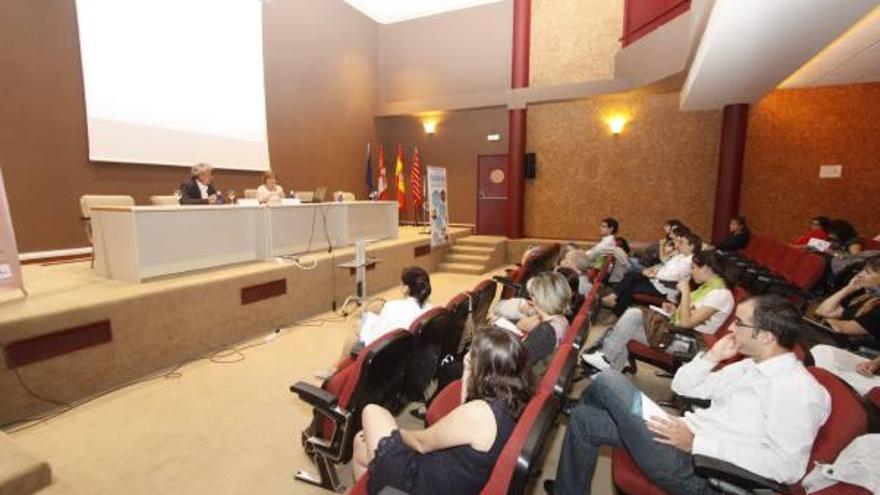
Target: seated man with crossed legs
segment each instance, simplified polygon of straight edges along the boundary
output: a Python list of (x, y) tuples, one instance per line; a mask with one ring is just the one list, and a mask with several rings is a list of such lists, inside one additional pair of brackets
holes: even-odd
[[(747, 300), (738, 306), (732, 333), (719, 341), (709, 350), (678, 370), (671, 387), (677, 394), (711, 401), (711, 407), (687, 414), (682, 418), (668, 416), (619, 372), (610, 369), (599, 373), (573, 409), (565, 436), (555, 481), (545, 481), (545, 490), (552, 494), (589, 494), (601, 445), (625, 448), (645, 475), (656, 485), (671, 494), (715, 494), (707, 480), (694, 473), (693, 455), (698, 454), (722, 460), (778, 482), (794, 483), (804, 476), (816, 434), (830, 414), (831, 403), (829, 395), (792, 352), (801, 329), (799, 312), (789, 303), (778, 296), (761, 296)], [(743, 354), (747, 358), (713, 372), (718, 364), (737, 355)]]

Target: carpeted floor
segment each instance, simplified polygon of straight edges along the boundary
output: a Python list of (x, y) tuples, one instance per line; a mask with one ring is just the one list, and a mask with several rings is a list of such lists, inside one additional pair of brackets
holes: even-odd
[[(216, 494), (323, 494), (328, 492), (293, 480), (295, 469), (312, 468), (300, 445), (299, 435), (310, 419), (311, 411), (287, 390), (298, 379), (319, 383), (311, 374), (330, 365), (338, 354), (345, 334), (354, 330), (356, 323), (352, 316), (347, 321), (328, 313), (287, 329), (268, 342), (262, 338), (240, 345), (241, 351), (231, 351), (181, 366), (174, 374), (139, 383), (102, 397), (36, 426), (11, 433), (15, 443), (51, 463), (55, 479), (43, 494)], [(470, 288), (485, 277), (441, 273), (432, 275), (432, 302), (442, 305), (459, 291)], [(653, 397), (668, 394), (668, 381), (655, 378), (649, 366), (642, 366), (637, 380)], [(543, 463), (541, 479), (554, 475), (564, 424), (554, 429), (552, 444)], [(610, 461), (606, 455), (601, 458), (593, 492), (601, 495), (614, 493), (610, 483)], [(379, 294), (389, 299), (399, 297), (398, 288)], [(414, 423), (405, 412), (400, 424), (411, 427)], [(535, 481), (527, 493), (544, 493)], [(595, 340), (601, 328), (595, 328), (590, 338)], [(586, 381), (577, 384), (580, 391), (586, 385)], [(343, 480), (351, 475), (345, 467)]]

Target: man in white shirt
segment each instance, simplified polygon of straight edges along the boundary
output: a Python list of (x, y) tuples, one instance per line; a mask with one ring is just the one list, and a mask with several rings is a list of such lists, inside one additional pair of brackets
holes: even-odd
[[(746, 301), (738, 306), (732, 333), (676, 373), (671, 388), (680, 395), (711, 400), (711, 406), (679, 418), (668, 416), (618, 372), (609, 369), (598, 375), (573, 409), (564, 442), (555, 481), (544, 484), (550, 494), (589, 494), (600, 446), (607, 445), (626, 448), (638, 466), (651, 481), (670, 494), (715, 494), (706, 479), (695, 474), (692, 456), (696, 454), (717, 458), (778, 482), (794, 483), (804, 475), (816, 434), (830, 413), (831, 403), (828, 393), (809, 373), (791, 351), (800, 331), (800, 315), (794, 307), (778, 296), (760, 296)], [(714, 372), (715, 365), (740, 353), (747, 358)]]
[(609, 217), (602, 220), (599, 229), (600, 237), (600, 241), (590, 249), (586, 251), (589, 258), (594, 258), (599, 251), (611, 249), (616, 247), (616, 239), (615, 237), (619, 229), (619, 223), (614, 217)]
[(630, 271), (614, 288), (614, 292), (602, 298), (602, 304), (611, 309), (619, 319), (630, 305), (634, 294), (645, 294), (650, 296), (661, 297), (671, 301), (677, 299), (678, 292), (676, 285), (681, 281), (690, 277), (692, 257), (694, 253), (702, 252), (702, 240), (697, 234), (687, 233), (676, 241), (678, 253), (661, 265), (648, 268), (639, 273)]

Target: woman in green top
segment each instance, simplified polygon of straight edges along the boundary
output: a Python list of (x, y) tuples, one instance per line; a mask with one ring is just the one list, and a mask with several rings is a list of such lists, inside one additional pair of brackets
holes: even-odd
[[(720, 263), (715, 254), (709, 251), (693, 254), (691, 275), (698, 288), (691, 290), (690, 279), (679, 281), (680, 301), (677, 307), (671, 303), (664, 303), (663, 310), (671, 314), (671, 323), (675, 326), (709, 334), (716, 332), (734, 309), (734, 298), (721, 275)], [(612, 329), (602, 338), (601, 350), (582, 356), (586, 363), (600, 370), (612, 367), (622, 371), (628, 361), (627, 343), (632, 339), (647, 345), (648, 341), (645, 325), (644, 311), (651, 311), (646, 308), (630, 307), (618, 320)]]

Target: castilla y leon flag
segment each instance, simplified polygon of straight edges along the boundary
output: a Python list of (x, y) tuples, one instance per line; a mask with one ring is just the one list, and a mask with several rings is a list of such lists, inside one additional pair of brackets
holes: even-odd
[(388, 191), (387, 193), (388, 186), (387, 175), (385, 163), (385, 158), (384, 147), (381, 143), (380, 145), (378, 161), (379, 175), (377, 181), (378, 200), (388, 200)]
[(13, 227), (2, 174), (2, 170), (0, 170), (0, 292), (7, 290), (23, 289), (21, 270)]
[(414, 152), (411, 170), (411, 190), (413, 205), (416, 212), (417, 212), (422, 202), (422, 198), (421, 194), (422, 190), (421, 177), (421, 170), (419, 152), (417, 147), (415, 147)]
[(398, 145), (398, 151), (396, 160), (395, 173), (397, 184), (397, 199), (399, 207), (399, 210), (404, 210), (406, 206), (406, 190), (403, 157), (403, 152), (402, 145)]

